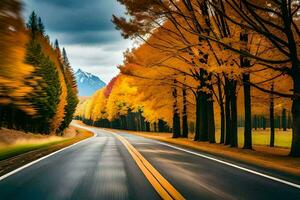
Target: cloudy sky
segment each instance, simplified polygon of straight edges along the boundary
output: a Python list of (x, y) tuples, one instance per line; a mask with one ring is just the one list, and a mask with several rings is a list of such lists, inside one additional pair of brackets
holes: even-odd
[(117, 0), (25, 0), (24, 16), (27, 20), (29, 14), (34, 10), (42, 19), (46, 27), (46, 31), (52, 41), (53, 41), (57, 38), (61, 46), (65, 47), (74, 70), (80, 68), (88, 72), (98, 75), (103, 81), (107, 82), (118, 73), (117, 65), (122, 63), (123, 57), (123, 53), (126, 49), (131, 47), (131, 41), (122, 39), (119, 32), (114, 27), (111, 21), (112, 14), (122, 15), (124, 11), (122, 7), (117, 2)]

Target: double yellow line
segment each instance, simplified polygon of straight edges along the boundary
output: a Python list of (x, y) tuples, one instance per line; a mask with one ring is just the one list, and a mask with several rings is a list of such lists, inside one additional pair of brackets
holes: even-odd
[(150, 164), (133, 146), (123, 137), (117, 134), (110, 132), (111, 133), (124, 144), (124, 145), (133, 158), (136, 163), (143, 173), (148, 180), (160, 196), (162, 199), (169, 200), (183, 200), (185, 199), (168, 181)]

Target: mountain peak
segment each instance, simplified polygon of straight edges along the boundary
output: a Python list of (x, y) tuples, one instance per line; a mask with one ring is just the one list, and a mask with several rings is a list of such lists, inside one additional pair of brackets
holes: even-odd
[(79, 68), (75, 74), (79, 92), (79, 96), (90, 96), (95, 92), (100, 89), (106, 86), (106, 85), (99, 77), (94, 75), (91, 73), (86, 72), (80, 69)]
[(80, 69), (79, 69), (74, 73), (77, 74), (82, 73), (84, 72)]

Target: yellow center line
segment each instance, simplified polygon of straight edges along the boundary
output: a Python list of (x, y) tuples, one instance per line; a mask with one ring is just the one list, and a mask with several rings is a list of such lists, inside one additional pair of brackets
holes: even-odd
[(160, 196), (162, 199), (171, 200), (173, 199), (178, 200), (183, 200), (185, 199), (168, 181), (150, 164), (133, 146), (123, 137), (115, 133), (108, 131), (109, 132), (113, 134), (116, 138), (120, 140), (126, 148), (132, 157), (147, 179), (157, 192)]

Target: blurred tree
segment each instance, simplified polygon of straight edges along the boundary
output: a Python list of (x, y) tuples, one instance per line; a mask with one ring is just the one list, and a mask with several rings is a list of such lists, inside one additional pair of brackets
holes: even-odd
[(61, 132), (66, 128), (68, 127), (72, 120), (78, 103), (79, 101), (77, 96), (78, 92), (77, 87), (76, 80), (67, 55), (65, 48), (63, 48), (62, 53), (62, 61), (64, 70), (64, 74), (66, 82), (67, 88), (67, 104), (65, 107), (65, 114), (64, 119), (61, 124), (59, 128)]

